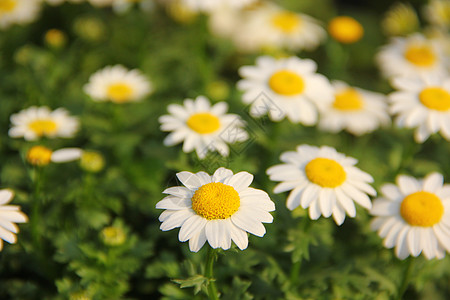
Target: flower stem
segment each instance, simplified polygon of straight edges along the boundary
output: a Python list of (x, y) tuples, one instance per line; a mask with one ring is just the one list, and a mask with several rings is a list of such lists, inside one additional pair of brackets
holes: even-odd
[(413, 268), (412, 269), (413, 262), (413, 258), (408, 258), (407, 264), (404, 271), (402, 281), (400, 287), (399, 287), (396, 300), (401, 300), (408, 286), (409, 285), (411, 272)]
[(210, 299), (214, 300), (219, 299), (217, 288), (215, 283), (215, 279), (213, 277), (213, 269), (214, 261), (216, 257), (216, 250), (210, 247), (208, 247), (207, 260), (205, 270), (205, 276), (208, 280), (208, 285), (207, 287), (209, 299)]
[(40, 208), (42, 199), (40, 198), (43, 176), (43, 169), (39, 167), (33, 167), (32, 181), (33, 185), (32, 209), (30, 221), (31, 231), (33, 237), (33, 241), (35, 249), (41, 249), (41, 245), (40, 240), (41, 236), (39, 227), (40, 221)]

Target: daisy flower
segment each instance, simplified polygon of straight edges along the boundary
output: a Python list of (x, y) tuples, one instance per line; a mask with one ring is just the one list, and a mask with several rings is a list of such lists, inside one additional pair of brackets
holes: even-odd
[(383, 46), (376, 56), (376, 60), (384, 76), (390, 78), (398, 76), (406, 76), (428, 74), (436, 74), (441, 75), (447, 72), (446, 68), (448, 65), (448, 58), (445, 57), (442, 43), (436, 39), (427, 39), (422, 35), (417, 33), (408, 37), (396, 37), (392, 38), (390, 44)]
[(258, 0), (213, 0), (215, 1), (207, 0), (181, 0), (181, 3), (193, 11), (210, 12), (215, 9), (222, 7), (242, 8), (251, 4)]
[(351, 17), (347, 16), (339, 16), (334, 18), (329, 22), (328, 27), (328, 31), (331, 36), (337, 41), (341, 43), (348, 44), (354, 43), (358, 41), (363, 37), (364, 33), (364, 29), (362, 25), (358, 21)]
[(423, 143), (430, 135), (439, 131), (446, 140), (450, 141), (450, 77), (425, 76), (414, 78), (396, 78), (392, 81), (392, 85), (399, 90), (390, 94), (391, 105), (390, 109), (391, 113), (397, 115), (396, 121), (397, 127), (416, 128), (414, 136), (417, 143)]
[(68, 111), (63, 108), (59, 108), (53, 111), (51, 111), (47, 106), (39, 107), (33, 106), (23, 110), (16, 114), (13, 114), (10, 118), (12, 125), (9, 131), (9, 136), (14, 138), (23, 137), (28, 141), (32, 141), (37, 140), (43, 137), (54, 138), (58, 137), (69, 138), (73, 137), (78, 129), (79, 125), (79, 120), (75, 117), (69, 116)]
[(187, 172), (176, 173), (178, 178), (184, 186), (171, 187), (162, 192), (169, 195), (155, 205), (157, 209), (165, 209), (158, 219), (162, 222), (160, 229), (166, 231), (180, 227), (179, 238), (181, 242), (189, 241), (189, 247), (192, 252), (198, 252), (206, 241), (214, 248), (230, 249), (232, 239), (240, 250), (246, 249), (248, 245), (248, 239), (247, 232), (262, 237), (266, 231), (262, 223), (271, 223), (274, 217), (268, 212), (275, 211), (275, 206), (266, 192), (249, 187), (253, 179), (253, 175), (246, 172), (240, 172), (233, 175), (232, 171), (225, 168), (218, 168), (212, 176), (204, 172), (193, 173)]
[(419, 20), (415, 10), (412, 6), (408, 3), (395, 2), (389, 9), (385, 14), (381, 22), (381, 26), (385, 34), (389, 36), (394, 36), (405, 35), (410, 34), (417, 31), (420, 26)]
[(14, 24), (26, 24), (32, 22), (36, 19), (40, 9), (41, 1), (39, 0), (2, 0), (0, 3), (0, 28), (4, 29)]
[(133, 102), (140, 101), (150, 93), (152, 92), (152, 87), (150, 82), (143, 76), (139, 70), (135, 69), (130, 71), (120, 65), (116, 65), (114, 66), (108, 66), (98, 71), (90, 76), (89, 81), (84, 87), (84, 91), (95, 101), (109, 101), (117, 103)]
[(428, 22), (439, 27), (448, 29), (450, 26), (450, 1), (446, 0), (430, 0), (423, 8), (424, 15)]
[(19, 231), (18, 226), (14, 223), (24, 223), (28, 221), (28, 219), (26, 215), (20, 211), (20, 207), (13, 205), (4, 205), (11, 201), (14, 196), (13, 191), (8, 189), (1, 189), (0, 192), (0, 251), (3, 247), (3, 240), (8, 242), (12, 244), (16, 243), (17, 239), (16, 235)]
[(370, 213), (375, 216), (371, 224), (372, 230), (377, 230), (380, 237), (384, 239), (384, 247), (389, 248), (395, 247), (395, 253), (398, 258), (404, 259), (410, 255), (417, 257), (422, 251), (427, 259), (436, 258), (440, 259), (444, 257), (446, 251), (450, 253), (450, 185), (443, 183), (443, 176), (438, 173), (433, 173), (419, 180), (409, 176), (399, 175), (396, 179), (396, 184), (386, 184), (381, 187), (382, 197), (375, 199)]
[(160, 116), (159, 120), (162, 131), (172, 131), (165, 139), (163, 143), (167, 146), (173, 146), (183, 141), (183, 151), (186, 153), (191, 152), (195, 149), (198, 156), (201, 159), (205, 158), (208, 151), (213, 151), (217, 150), (221, 155), (225, 157), (229, 155), (229, 149), (226, 143), (231, 143), (244, 141), (248, 139), (248, 133), (243, 129), (244, 123), (238, 115), (232, 114), (226, 114), (229, 106), (224, 102), (219, 102), (212, 106), (206, 97), (200, 96), (194, 100), (188, 99), (184, 100), (184, 105), (172, 104), (168, 106), (169, 115)]
[(47, 165), (51, 162), (59, 163), (68, 162), (80, 159), (83, 154), (83, 150), (79, 148), (64, 148), (53, 151), (48, 148), (43, 146), (38, 145), (30, 148), (27, 152), (26, 156), (26, 160), (32, 165), (39, 166), (43, 166)]
[(344, 221), (346, 213), (351, 217), (356, 217), (355, 201), (366, 209), (370, 209), (372, 205), (368, 195), (376, 195), (376, 191), (368, 184), (373, 182), (373, 178), (368, 174), (355, 167), (357, 160), (339, 153), (333, 148), (325, 146), (317, 147), (306, 145), (300, 145), (295, 152), (291, 151), (283, 153), (279, 158), (285, 163), (271, 167), (266, 171), (272, 181), (281, 181), (274, 189), (275, 194), (287, 191), (291, 191), (287, 199), (287, 208), (293, 210), (300, 205), (305, 209), (309, 207), (309, 217), (315, 221), (322, 215), (327, 218), (332, 215), (337, 225), (341, 225)]
[(333, 90), (331, 84), (325, 76), (316, 73), (316, 63), (309, 59), (301, 59), (297, 57), (292, 57), (280, 59), (276, 59), (268, 56), (257, 57), (256, 66), (244, 66), (239, 69), (239, 73), (244, 79), (239, 81), (237, 85), (240, 90), (245, 91), (242, 97), (244, 104), (251, 104), (250, 112), (252, 116), (259, 117), (267, 113), (272, 121), (280, 121), (286, 117), (293, 123), (302, 123), (305, 125), (313, 125), (317, 123), (318, 115), (317, 109), (329, 106), (333, 100)]
[(240, 23), (233, 35), (233, 39), (235, 43), (240, 50), (249, 51), (253, 52), (269, 48), (285, 48), (292, 51), (307, 50), (313, 50), (319, 46), (326, 38), (326, 31), (322, 27), (317, 20), (310, 16), (303, 14), (286, 10), (273, 4), (260, 5), (255, 10), (250, 10), (245, 14), (245, 18)]
[(332, 84), (334, 88), (334, 102), (332, 103), (321, 112), (321, 117), (319, 123), (319, 128), (326, 131), (337, 132), (345, 130), (355, 135), (360, 135), (368, 133), (375, 130), (381, 125), (385, 125), (390, 123), (390, 117), (387, 111), (387, 101), (384, 95), (354, 87), (350, 87), (346, 83), (339, 81), (333, 81)]

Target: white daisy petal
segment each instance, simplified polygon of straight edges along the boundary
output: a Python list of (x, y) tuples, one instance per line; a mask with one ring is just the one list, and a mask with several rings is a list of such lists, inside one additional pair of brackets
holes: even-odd
[(239, 192), (249, 187), (249, 186), (253, 180), (253, 175), (247, 172), (240, 172), (230, 177), (224, 181), (224, 184), (231, 185), (238, 192)]
[(409, 249), (409, 253), (410, 252), (412, 256), (416, 257), (420, 254), (421, 250), (420, 245), (420, 236), (417, 229), (417, 228), (412, 227), (408, 232), (406, 237)]
[(423, 185), (423, 190), (430, 192), (435, 192), (443, 185), (444, 179), (442, 175), (438, 173), (432, 173), (425, 177)]
[(51, 157), (51, 161), (57, 163), (68, 162), (80, 159), (82, 155), (83, 151), (82, 149), (78, 148), (65, 148), (57, 150), (56, 150), (52, 153)]
[(193, 215), (184, 222), (180, 229), (179, 234), (179, 239), (182, 243), (190, 239), (205, 227), (207, 220), (197, 215)]
[(250, 216), (247, 214), (241, 212), (243, 211), (239, 211), (237, 212), (231, 216), (231, 220), (233, 223), (235, 225), (241, 229), (260, 237), (264, 236), (264, 235), (266, 231), (264, 227), (259, 221), (255, 220)]
[(203, 227), (200, 231), (189, 240), (189, 245), (190, 251), (194, 252), (198, 252), (203, 246), (205, 243), (207, 239), (206, 237), (205, 228)]
[(335, 221), (337, 225), (341, 225), (344, 222), (345, 218), (345, 211), (343, 207), (338, 203), (336, 203), (336, 204), (333, 208), (333, 213), (332, 211), (333, 218)]
[(191, 210), (185, 209), (183, 210), (177, 210), (166, 219), (164, 221), (159, 228), (163, 231), (167, 231), (178, 227), (181, 227), (186, 220), (194, 214)]
[(187, 209), (187, 208), (191, 207), (191, 200), (188, 198), (182, 198), (175, 196), (168, 196), (163, 199), (156, 204), (156, 208), (158, 209), (179, 210)]
[(199, 178), (193, 173), (185, 171), (184, 171), (176, 174), (177, 177), (183, 185), (192, 190), (194, 190), (201, 186), (202, 184)]
[(12, 190), (8, 189), (1, 189), (0, 192), (0, 205), (3, 205), (10, 202), (14, 196), (14, 192)]
[(310, 204), (309, 209), (309, 217), (313, 220), (317, 220), (320, 216), (321, 215), (319, 199), (316, 199)]

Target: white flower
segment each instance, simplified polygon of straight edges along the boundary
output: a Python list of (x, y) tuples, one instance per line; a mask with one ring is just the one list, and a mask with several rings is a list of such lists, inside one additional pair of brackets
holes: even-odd
[(119, 14), (127, 12), (135, 3), (139, 3), (139, 6), (141, 10), (146, 11), (150, 11), (155, 7), (155, 3), (154, 0), (114, 0), (113, 4), (112, 5), (114, 11)]
[(387, 104), (386, 97), (382, 94), (369, 91), (354, 87), (350, 87), (346, 83), (339, 81), (333, 81), (332, 84), (334, 88), (334, 102), (332, 103), (322, 111), (319, 123), (319, 128), (326, 131), (337, 132), (345, 130), (355, 135), (361, 135), (373, 131), (379, 127), (390, 123), (390, 117), (387, 111)]
[(390, 78), (396, 76), (411, 76), (427, 74), (436, 74), (441, 75), (447, 73), (448, 59), (443, 53), (443, 45), (438, 39), (426, 39), (422, 34), (415, 34), (408, 37), (398, 37), (392, 38), (391, 43), (382, 47), (376, 57), (377, 62), (384, 76)]
[(237, 85), (240, 90), (245, 91), (242, 98), (244, 103), (251, 104), (250, 112), (252, 116), (258, 117), (267, 113), (272, 121), (280, 121), (286, 117), (293, 123), (302, 123), (305, 125), (313, 125), (317, 123), (318, 115), (318, 108), (323, 109), (328, 106), (333, 102), (333, 90), (331, 84), (325, 76), (316, 73), (316, 63), (309, 59), (301, 59), (295, 56), (278, 60), (268, 56), (257, 57), (256, 66), (244, 66), (239, 69), (239, 73), (244, 79), (239, 81)]
[(233, 34), (232, 38), (238, 49), (252, 52), (259, 51), (263, 49), (282, 48), (288, 49), (292, 51), (307, 50), (313, 50), (319, 46), (325, 39), (327, 35), (325, 29), (320, 26), (317, 20), (307, 15), (286, 10), (272, 4), (267, 4), (260, 6), (253, 10), (246, 12)]
[(194, 11), (209, 12), (221, 7), (225, 6), (235, 8), (242, 8), (248, 5), (257, 1), (258, 0), (213, 0), (215, 1), (207, 0), (181, 0), (182, 4)]
[(437, 258), (441, 260), (445, 255), (445, 251), (450, 252), (450, 185), (443, 183), (443, 176), (438, 173), (431, 173), (421, 181), (409, 176), (401, 175), (396, 178), (397, 185), (387, 183), (380, 188), (384, 197), (375, 199), (370, 213), (375, 216), (371, 224), (372, 229), (378, 231), (379, 236), (384, 239), (384, 246), (388, 248), (395, 248), (395, 253), (398, 258), (404, 259), (410, 255), (417, 257), (422, 251), (427, 259)]
[(0, 3), (0, 28), (4, 29), (14, 24), (26, 24), (34, 21), (39, 13), (41, 2), (40, 0), (2, 0)]
[(53, 151), (46, 147), (39, 145), (37, 145), (32, 147), (28, 150), (26, 155), (26, 159), (31, 165), (40, 166), (45, 166), (52, 162), (58, 163), (74, 161), (75, 160), (80, 159), (83, 153), (83, 150), (79, 148), (64, 148)]
[(293, 210), (300, 205), (305, 209), (309, 207), (309, 215), (311, 219), (316, 220), (322, 215), (327, 218), (332, 215), (336, 223), (340, 226), (344, 221), (346, 213), (351, 217), (357, 216), (354, 201), (367, 209), (371, 209), (371, 202), (367, 194), (376, 196), (376, 191), (368, 183), (373, 182), (373, 178), (368, 174), (355, 167), (357, 160), (339, 153), (333, 148), (325, 146), (317, 147), (306, 145), (299, 145), (296, 152), (291, 151), (283, 153), (279, 158), (285, 163), (271, 167), (266, 171), (272, 181), (282, 181), (274, 189), (275, 194), (287, 191), (291, 191), (287, 199), (287, 208)]
[(430, 76), (424, 76), (415, 78), (396, 78), (392, 81), (392, 85), (399, 90), (390, 94), (391, 105), (390, 109), (392, 114), (397, 114), (396, 123), (398, 127), (415, 128), (415, 140), (419, 143), (423, 143), (430, 135), (440, 131), (444, 138), (450, 141), (450, 77)]
[(247, 232), (262, 237), (266, 231), (262, 223), (271, 223), (274, 219), (269, 212), (275, 210), (275, 206), (266, 192), (249, 187), (253, 179), (253, 175), (246, 172), (240, 172), (233, 175), (232, 171), (224, 168), (218, 168), (212, 176), (204, 172), (193, 173), (187, 172), (176, 173), (178, 178), (184, 186), (171, 187), (162, 192), (169, 195), (155, 205), (157, 209), (165, 209), (158, 219), (162, 222), (160, 229), (166, 231), (180, 227), (179, 238), (181, 242), (189, 241), (190, 250), (194, 252), (199, 251), (206, 241), (214, 248), (230, 249), (232, 239), (241, 251), (248, 247), (248, 239)]
[(32, 141), (37, 140), (43, 137), (54, 138), (58, 137), (69, 138), (73, 137), (78, 129), (79, 125), (79, 120), (75, 117), (69, 116), (68, 111), (63, 108), (59, 108), (51, 112), (48, 107), (37, 107), (33, 106), (12, 115), (10, 119), (13, 127), (9, 131), (9, 136), (14, 138), (23, 137), (28, 141)]
[(195, 149), (198, 156), (201, 159), (205, 158), (207, 152), (216, 150), (223, 156), (229, 156), (229, 149), (226, 143), (231, 143), (244, 141), (248, 139), (248, 133), (242, 129), (244, 123), (238, 115), (232, 114), (226, 114), (229, 106), (224, 102), (219, 102), (212, 106), (207, 98), (200, 96), (194, 100), (190, 99), (186, 99), (183, 105), (172, 104), (168, 106), (169, 115), (160, 116), (159, 120), (162, 131), (173, 131), (164, 140), (165, 146), (172, 146), (184, 141), (182, 150), (186, 153), (191, 152)]
[(20, 207), (13, 205), (4, 205), (11, 201), (14, 196), (13, 190), (5, 189), (1, 189), (0, 192), (0, 251), (3, 247), (3, 240), (8, 242), (12, 244), (16, 243), (17, 239), (16, 235), (19, 231), (18, 226), (14, 223), (24, 223), (28, 221), (28, 219), (26, 215), (20, 211)]
[(117, 103), (134, 102), (139, 101), (152, 92), (152, 87), (149, 81), (142, 75), (140, 71), (136, 69), (132, 70), (128, 70), (119, 64), (114, 66), (108, 66), (98, 71), (90, 76), (89, 81), (84, 87), (84, 91), (95, 101), (111, 101)]

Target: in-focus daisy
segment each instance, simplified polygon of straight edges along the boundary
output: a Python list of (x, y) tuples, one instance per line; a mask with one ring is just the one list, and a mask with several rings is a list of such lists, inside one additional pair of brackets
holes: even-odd
[(376, 191), (368, 184), (373, 182), (373, 178), (368, 174), (355, 167), (357, 160), (339, 153), (333, 148), (325, 146), (319, 147), (304, 145), (300, 145), (295, 152), (291, 151), (283, 153), (279, 158), (285, 163), (271, 167), (266, 171), (272, 181), (281, 181), (274, 189), (275, 194), (287, 191), (291, 191), (287, 199), (287, 208), (293, 210), (299, 206), (309, 209), (309, 215), (311, 219), (316, 220), (322, 215), (327, 218), (332, 215), (337, 225), (341, 225), (344, 221), (346, 213), (351, 217), (356, 217), (355, 201), (366, 209), (370, 209), (372, 205), (368, 195), (376, 195)]
[(58, 137), (69, 138), (73, 137), (78, 129), (79, 125), (78, 119), (69, 115), (68, 111), (63, 108), (59, 108), (53, 111), (52, 111), (47, 107), (37, 107), (33, 106), (23, 110), (16, 114), (13, 114), (10, 119), (12, 124), (12, 126), (9, 131), (9, 136), (15, 138), (22, 137), (28, 141), (37, 140), (43, 137), (54, 138)]
[(361, 135), (373, 131), (379, 127), (390, 123), (390, 117), (387, 110), (387, 104), (386, 97), (382, 94), (369, 91), (354, 87), (350, 87), (346, 83), (339, 81), (333, 81), (332, 84), (334, 88), (334, 102), (322, 111), (319, 123), (319, 128), (326, 131), (337, 132), (345, 130), (355, 135)]
[(422, 144), (432, 134), (439, 132), (446, 140), (450, 141), (450, 77), (426, 76), (414, 78), (396, 78), (392, 81), (392, 85), (399, 90), (390, 94), (389, 97), (391, 101), (391, 113), (397, 115), (396, 122), (398, 127), (415, 128), (415, 141)]
[(95, 101), (109, 101), (117, 103), (134, 102), (142, 100), (145, 97), (152, 91), (151, 83), (137, 69), (129, 70), (119, 64), (114, 66), (108, 66), (98, 71), (89, 77), (89, 82), (84, 87), (84, 91)]
[(322, 27), (317, 20), (310, 16), (296, 12), (286, 10), (273, 4), (260, 5), (255, 9), (248, 11), (233, 34), (233, 39), (238, 49), (246, 51), (258, 51), (263, 49), (284, 48), (292, 51), (307, 50), (313, 50), (319, 46), (326, 38), (326, 31)]
[(363, 37), (364, 33), (364, 29), (362, 25), (358, 21), (351, 17), (347, 16), (339, 16), (334, 18), (329, 22), (328, 27), (328, 31), (331, 36), (337, 41), (341, 43), (348, 44), (354, 43), (358, 41)]
[(384, 76), (389, 78), (397, 76), (410, 76), (428, 74), (434, 74), (441, 75), (447, 73), (448, 60), (443, 53), (443, 46), (439, 40), (435, 39), (427, 39), (422, 35), (417, 33), (408, 37), (394, 37), (389, 44), (382, 47), (376, 56), (377, 62)]
[(43, 166), (47, 165), (51, 162), (60, 163), (64, 162), (68, 162), (80, 159), (83, 154), (83, 150), (79, 148), (64, 148), (53, 151), (46, 147), (39, 145), (31, 147), (27, 152), (26, 157), (28, 162), (32, 165), (39, 166)]
[(182, 4), (183, 4), (187, 7), (193, 11), (210, 12), (221, 7), (242, 8), (251, 4), (258, 0), (213, 0), (215, 1), (207, 0), (181, 0)]
[(262, 223), (271, 223), (274, 217), (268, 212), (275, 211), (275, 206), (266, 192), (249, 187), (253, 179), (253, 175), (246, 172), (240, 172), (233, 175), (232, 171), (224, 168), (218, 168), (212, 176), (204, 172), (193, 173), (187, 172), (176, 173), (178, 178), (184, 186), (171, 187), (162, 192), (169, 195), (155, 205), (157, 209), (165, 209), (158, 219), (162, 222), (160, 229), (166, 231), (180, 227), (179, 238), (181, 242), (189, 241), (190, 250), (194, 252), (199, 251), (206, 241), (214, 248), (221, 248), (227, 251), (231, 246), (231, 240), (242, 250), (246, 249), (248, 244), (247, 232), (262, 237), (266, 231)]
[(0, 0), (0, 28), (4, 29), (14, 24), (26, 24), (34, 21), (36, 18), (39, 12), (41, 4), (41, 0)]
[(375, 216), (371, 224), (372, 229), (378, 231), (379, 236), (384, 239), (384, 246), (388, 248), (395, 248), (395, 253), (398, 258), (404, 259), (410, 255), (416, 257), (422, 252), (427, 259), (436, 258), (440, 259), (444, 257), (446, 251), (450, 253), (450, 185), (443, 183), (443, 176), (438, 173), (433, 173), (419, 180), (409, 176), (401, 175), (396, 178), (397, 185), (391, 184), (386, 184), (381, 187), (383, 196), (374, 200), (370, 213)]
[(276, 59), (268, 56), (257, 57), (256, 66), (244, 66), (239, 69), (239, 73), (244, 79), (239, 81), (237, 85), (240, 90), (245, 91), (242, 98), (244, 103), (251, 104), (250, 112), (253, 116), (258, 117), (267, 113), (272, 121), (280, 121), (286, 117), (293, 123), (302, 123), (306, 125), (312, 125), (316, 124), (318, 115), (317, 108), (324, 108), (330, 105), (333, 100), (333, 90), (331, 84), (325, 76), (316, 73), (316, 63), (309, 59), (301, 59), (297, 57), (292, 57), (280, 59)]
[(231, 143), (244, 141), (248, 139), (248, 133), (243, 129), (244, 123), (238, 115), (232, 114), (226, 114), (229, 106), (224, 102), (219, 102), (211, 106), (209, 101), (206, 97), (200, 96), (194, 100), (190, 99), (186, 99), (183, 105), (173, 104), (168, 106), (169, 115), (160, 116), (159, 120), (162, 131), (172, 131), (165, 139), (163, 143), (167, 146), (173, 146), (183, 141), (183, 151), (187, 153), (195, 150), (200, 159), (205, 158), (207, 152), (216, 150), (223, 156), (229, 156), (229, 149), (227, 143)]
[(13, 205), (4, 205), (11, 201), (14, 196), (13, 191), (8, 189), (1, 189), (0, 192), (0, 251), (3, 247), (3, 240), (8, 242), (12, 244), (16, 243), (17, 239), (16, 235), (19, 231), (18, 226), (14, 223), (24, 223), (28, 221), (28, 219), (26, 215), (20, 211), (20, 207)]

